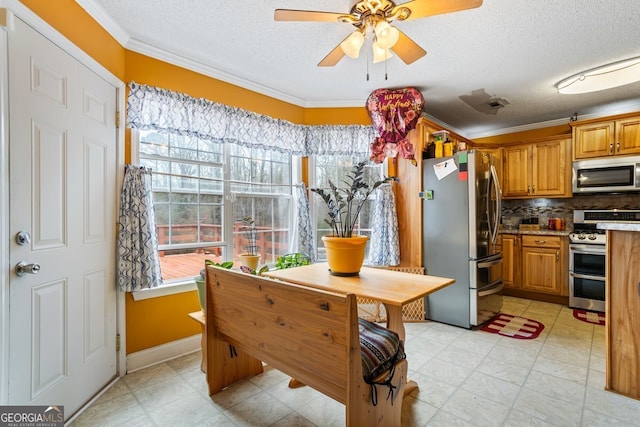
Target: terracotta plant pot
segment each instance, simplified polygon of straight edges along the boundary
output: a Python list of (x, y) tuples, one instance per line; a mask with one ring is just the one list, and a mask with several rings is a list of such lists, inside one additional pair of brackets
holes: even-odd
[(331, 275), (344, 276), (353, 276), (358, 275), (364, 260), (365, 250), (368, 236), (357, 235), (350, 237), (323, 236), (322, 240), (326, 249), (328, 263)]
[(258, 269), (258, 265), (260, 260), (260, 255), (241, 254), (239, 255), (241, 264), (250, 268), (254, 271)]

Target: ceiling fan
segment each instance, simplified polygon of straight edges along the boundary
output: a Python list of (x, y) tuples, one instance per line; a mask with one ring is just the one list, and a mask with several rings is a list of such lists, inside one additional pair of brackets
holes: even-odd
[(321, 61), (317, 66), (334, 66), (346, 55), (356, 59), (359, 55), (360, 49), (367, 37), (372, 39), (373, 63), (386, 60), (392, 56), (389, 50), (391, 50), (407, 64), (411, 64), (420, 58), (426, 55), (426, 51), (406, 35), (395, 27), (389, 24), (395, 20), (402, 21), (475, 8), (482, 5), (482, 0), (414, 0), (397, 5), (391, 0), (359, 0), (351, 9), (349, 14), (330, 12), (312, 11), (285, 9), (276, 9), (274, 15), (275, 21), (304, 21), (348, 23), (356, 27), (355, 31), (348, 36)]

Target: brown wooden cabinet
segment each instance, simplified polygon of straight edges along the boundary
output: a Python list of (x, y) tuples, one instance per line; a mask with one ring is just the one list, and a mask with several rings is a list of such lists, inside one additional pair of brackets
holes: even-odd
[(617, 392), (636, 399), (640, 399), (640, 331), (638, 327), (640, 320), (640, 232), (628, 231), (611, 231), (607, 231), (607, 255), (606, 296), (606, 389)]
[(572, 193), (571, 186), (571, 165), (570, 144), (571, 140), (568, 135), (549, 138), (532, 143), (513, 145), (502, 148), (503, 161), (503, 177), (502, 181), (503, 197), (516, 199), (523, 198), (552, 197), (570, 197)]
[(616, 119), (612, 118), (596, 121), (592, 120), (573, 125), (573, 136), (574, 160), (623, 155), (640, 154), (640, 116), (631, 116), (625, 115)]
[(521, 256), (522, 274), (522, 289), (536, 292), (547, 293), (557, 295), (568, 295), (568, 290), (566, 286), (568, 269), (566, 267), (567, 257), (566, 238), (564, 242), (562, 238), (558, 236), (534, 235), (522, 235), (522, 252)]
[[(563, 236), (505, 234), (502, 237), (503, 271), (503, 280), (505, 287), (505, 293), (516, 296), (538, 299), (543, 294), (555, 297), (568, 297), (568, 238)], [(561, 302), (558, 300), (544, 299), (553, 302)]]
[(520, 270), (519, 266), (520, 264), (520, 236), (512, 234), (503, 234), (502, 238), (503, 270), (503, 283), (506, 288), (520, 288)]

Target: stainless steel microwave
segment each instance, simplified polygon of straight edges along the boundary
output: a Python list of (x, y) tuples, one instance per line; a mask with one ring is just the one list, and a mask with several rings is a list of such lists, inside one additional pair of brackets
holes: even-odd
[(602, 158), (583, 160), (573, 162), (573, 176), (572, 181), (573, 193), (598, 193), (605, 192), (612, 193), (621, 192), (640, 191), (640, 156)]

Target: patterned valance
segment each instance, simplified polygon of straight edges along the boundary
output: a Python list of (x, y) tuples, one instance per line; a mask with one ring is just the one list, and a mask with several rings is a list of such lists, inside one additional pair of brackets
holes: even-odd
[(296, 155), (307, 156), (311, 154), (369, 156), (369, 144), (376, 138), (374, 127), (365, 125), (313, 126), (300, 125), (200, 98), (194, 98), (185, 94), (131, 82), (129, 86), (127, 113), (127, 127), (144, 130), (159, 130), (176, 134), (192, 136), (209, 140), (218, 140), (243, 146), (281, 152)]

